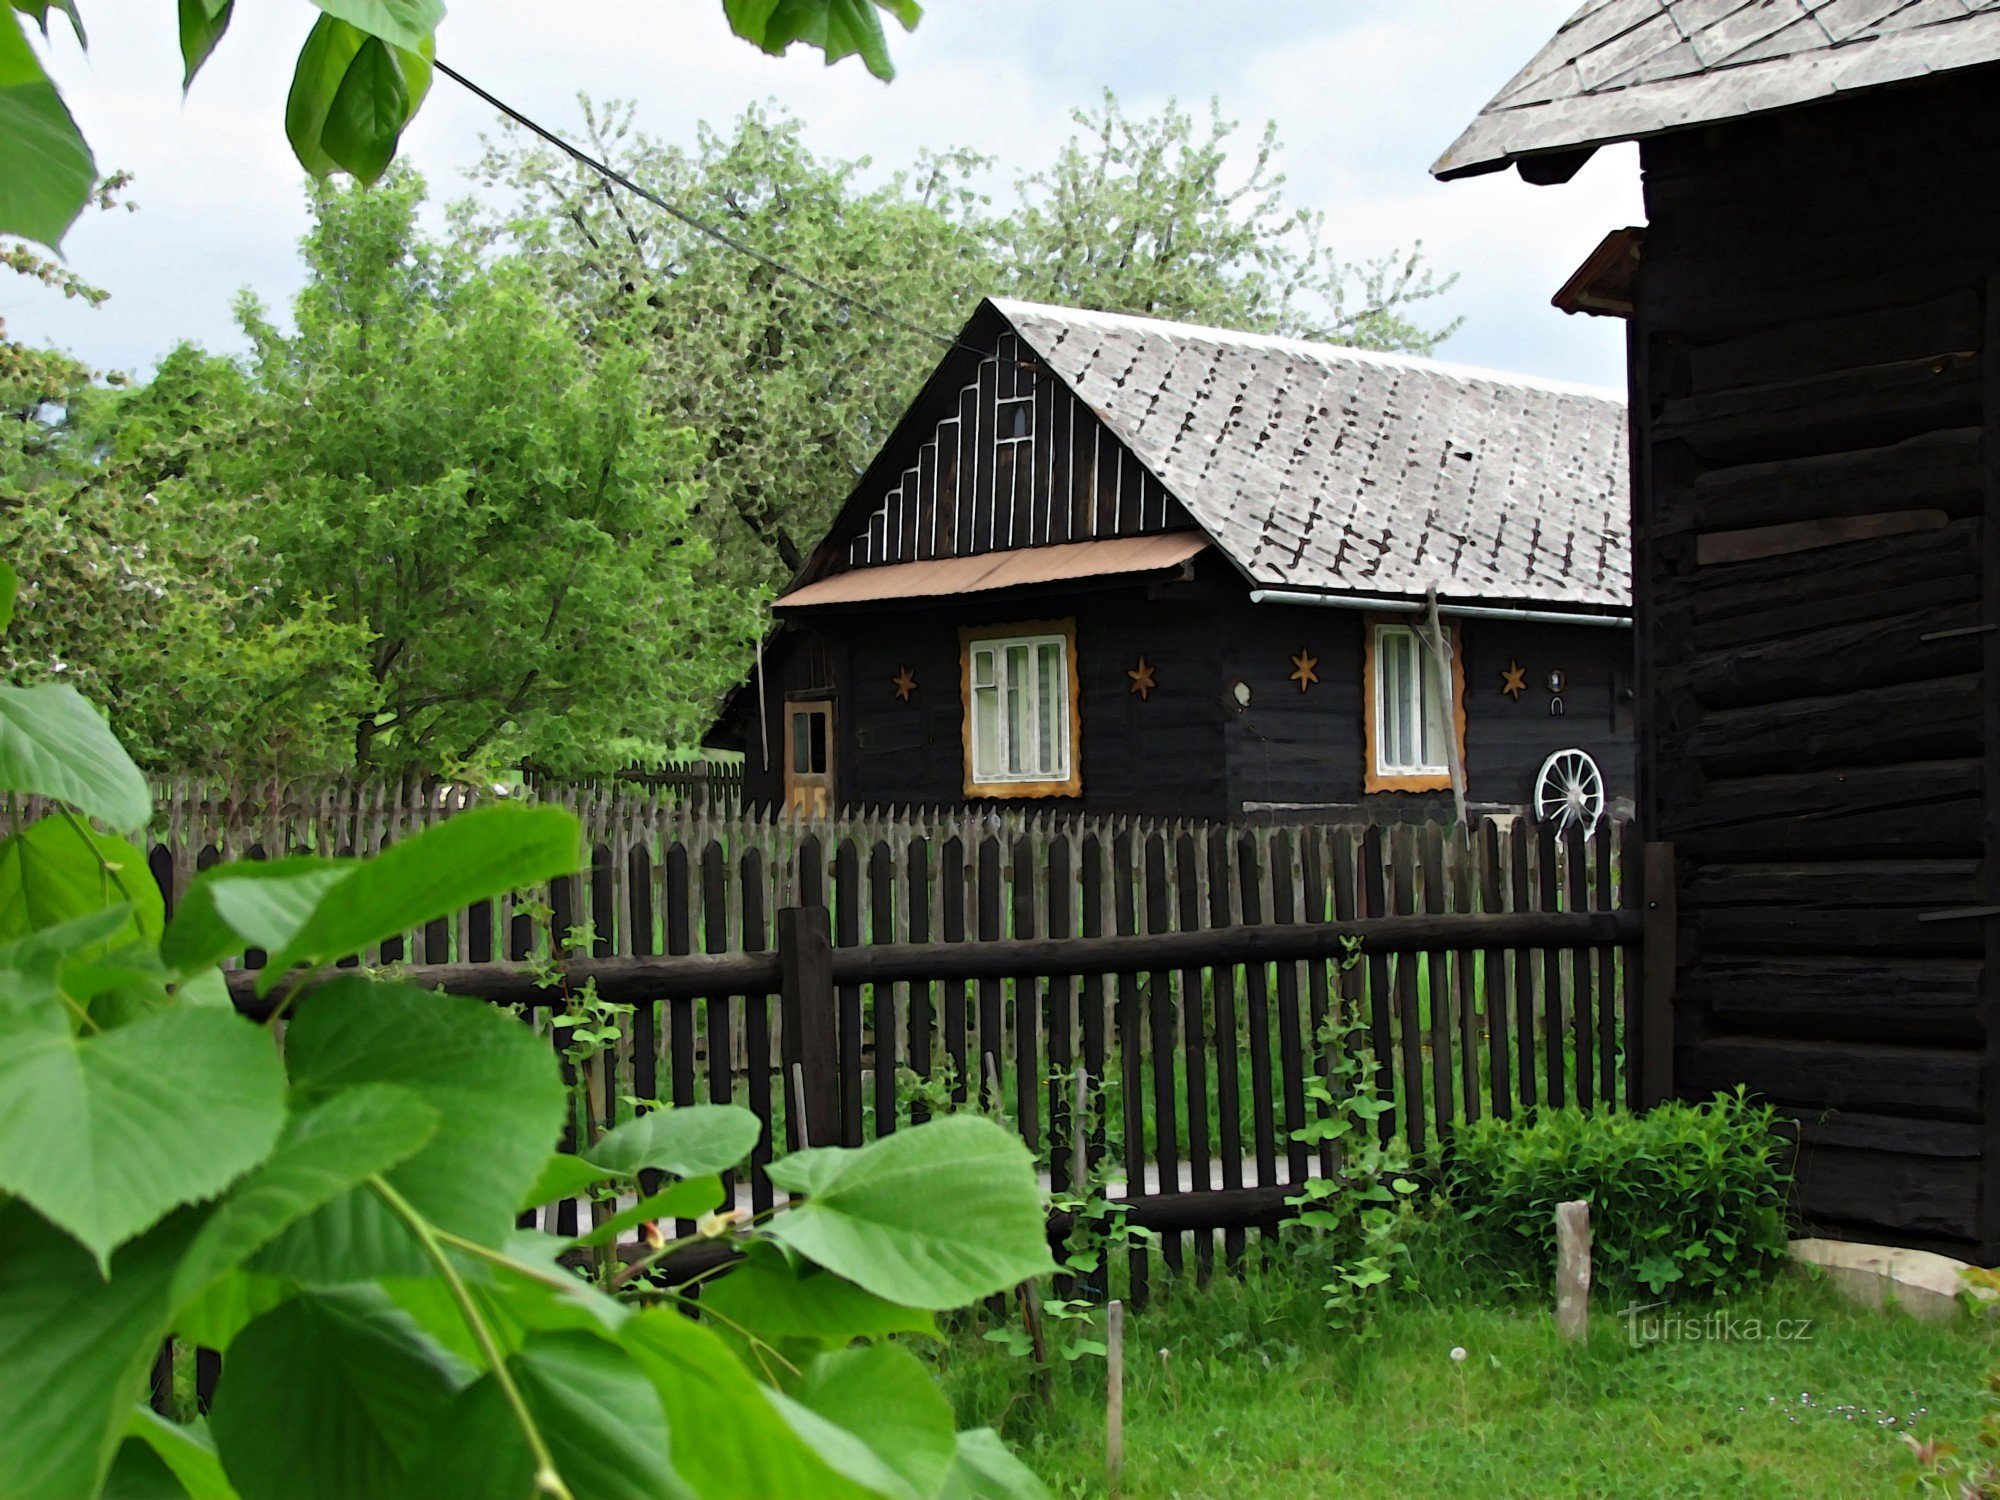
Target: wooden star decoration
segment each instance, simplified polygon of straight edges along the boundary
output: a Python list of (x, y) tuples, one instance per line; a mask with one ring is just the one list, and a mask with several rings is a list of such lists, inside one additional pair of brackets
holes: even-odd
[(892, 680), (897, 698), (904, 702), (909, 702), (917, 686), (913, 670), (904, 664)]
[(1509, 666), (1503, 673), (1503, 692), (1518, 702), (1526, 690), (1525, 669), (1516, 661), (1510, 658)]
[(1131, 681), (1130, 692), (1141, 697), (1142, 701), (1146, 701), (1156, 686), (1155, 668), (1142, 653), (1137, 659), (1136, 668), (1128, 669), (1126, 674)]
[(1300, 652), (1290, 658), (1294, 668), (1288, 678), (1298, 683), (1302, 694), (1306, 692), (1310, 686), (1320, 680), (1316, 670), (1320, 659), (1311, 653), (1309, 648), (1302, 648)]

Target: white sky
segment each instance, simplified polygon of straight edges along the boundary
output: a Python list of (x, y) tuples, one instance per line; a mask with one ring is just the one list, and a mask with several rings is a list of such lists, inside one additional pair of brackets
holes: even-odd
[[(1202, 108), (1213, 94), (1250, 137), (1266, 117), (1277, 120), (1292, 200), (1326, 212), (1334, 246), (1351, 259), (1422, 240), (1433, 263), (1462, 277), (1442, 306), (1467, 324), (1440, 352), (1462, 362), (1612, 386), (1623, 385), (1622, 323), (1557, 313), (1547, 299), (1607, 230), (1643, 220), (1632, 148), (1604, 150), (1567, 186), (1534, 189), (1510, 173), (1439, 185), (1426, 169), (1484, 102), (1564, 21), (1575, 0), (1005, 0), (932, 0), (916, 34), (891, 37), (900, 77), (885, 87), (852, 60), (828, 70), (809, 52), (774, 61), (727, 35), (718, 0), (458, 0), (440, 32), (440, 55), (489, 89), (555, 129), (577, 125), (576, 93), (636, 99), (640, 123), (656, 136), (689, 140), (698, 119), (726, 123), (750, 102), (774, 97), (803, 119), (815, 150), (899, 167), (924, 146), (966, 145), (999, 158), (1004, 177), (1045, 163), (1071, 129), (1067, 111), (1111, 87), (1135, 114), (1173, 97)], [(239, 349), (230, 303), (245, 285), (282, 312), (300, 281), (294, 247), (306, 224), (300, 175), (282, 135), (283, 104), (298, 46), (317, 12), (301, 0), (255, 0), (237, 7), (236, 21), (183, 104), (172, 6), (160, 0), (92, 0), (84, 5), (92, 49), (81, 54), (58, 18), (46, 55), (103, 168), (133, 171), (137, 214), (86, 215), (65, 246), (73, 267), (114, 294), (95, 312), (14, 277), (0, 278), (0, 313), (12, 337), (62, 346), (100, 368), (142, 373), (180, 340)], [(402, 150), (441, 199), (459, 196), (491, 111), (440, 75)]]

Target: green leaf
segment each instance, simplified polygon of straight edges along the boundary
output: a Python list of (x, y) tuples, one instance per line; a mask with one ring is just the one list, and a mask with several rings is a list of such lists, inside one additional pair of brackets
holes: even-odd
[(441, 0), (313, 0), (318, 8), (328, 16), (337, 18), (363, 32), (400, 48), (414, 50), (429, 42), (447, 10)]
[(62, 11), (69, 21), (79, 47), (87, 48), (87, 36), (74, 0), (12, 0), (13, 8), (34, 18), (44, 37), (49, 37), (48, 13), (52, 8)]
[(245, 1326), (297, 1295), (300, 1289), (292, 1280), (236, 1270), (214, 1280), (203, 1293), (173, 1311), (172, 1328), (175, 1334), (192, 1346), (225, 1351)]
[(335, 1500), (404, 1494), (408, 1462), (429, 1440), (432, 1427), (470, 1374), (426, 1336), (376, 1288), (359, 1286), (297, 1297), (245, 1327), (230, 1347), (210, 1414), (210, 1426), (227, 1475), (244, 1500)]
[(366, 39), (349, 65), (330, 103), (321, 138), (322, 149), (338, 164), (364, 183), (373, 183), (388, 166), (413, 107), (408, 84), (392, 47), (373, 36)]
[[(616, 1344), (583, 1332), (532, 1333), (507, 1365), (550, 1450), (557, 1470), (577, 1500), (667, 1500), (694, 1495), (671, 1467), (669, 1426), (657, 1393), (632, 1356)], [(418, 1465), (412, 1492), (437, 1500), (530, 1500), (535, 1469), (527, 1445), (497, 1383), (489, 1373), (470, 1386), (443, 1417), (430, 1448)]]
[(576, 1238), (573, 1243), (584, 1248), (612, 1243), (627, 1230), (648, 1221), (698, 1217), (718, 1207), (724, 1200), (720, 1179), (714, 1175), (675, 1183), (658, 1193), (647, 1196)]
[[(429, 87), (434, 44), (428, 35), (402, 42), (388, 36), (379, 37), (332, 14), (322, 14), (301, 50), (286, 108), (286, 132), (302, 165), (321, 178), (341, 169), (352, 170), (365, 181), (372, 181), (382, 168), (366, 171), (380, 151), (382, 167), (393, 154), (396, 134), (418, 107)], [(384, 142), (381, 133), (392, 116), (400, 116)], [(399, 80), (389, 81), (384, 59)]]
[(161, 944), (162, 957), (179, 972), (188, 972), (255, 947), (276, 951), (291, 942), (327, 892), (359, 870), (362, 861), (301, 856), (265, 861), (245, 861), (214, 866), (197, 877), (178, 906)]
[(728, 1105), (691, 1105), (648, 1111), (610, 1130), (584, 1153), (592, 1164), (613, 1175), (636, 1178), (642, 1170), (655, 1169), (675, 1176), (690, 1177), (719, 1173), (744, 1160), (762, 1132), (759, 1119), (747, 1109)]
[[(151, 817), (151, 796), (146, 781), (97, 711), (73, 688), (63, 684), (44, 684), (33, 687), (0, 686), (0, 790), (45, 796), (68, 805), (119, 832), (141, 828)], [(5, 185), (16, 181), (20, 168), (10, 158), (8, 172), (0, 177), (0, 231), (15, 232), (5, 222)], [(0, 86), (0, 153), (10, 152), (5, 133), (6, 90)], [(0, 72), (4, 72), (5, 39), (14, 21), (0, 18)]]
[(957, 1307), (1056, 1269), (1047, 1248), (1042, 1199), (1031, 1155), (1019, 1138), (991, 1121), (971, 1116), (952, 1116), (894, 1133), (860, 1149), (818, 1148), (797, 1152), (770, 1165), (770, 1181), (792, 1194), (807, 1195), (773, 1220), (768, 1233), (804, 1256), (894, 1303), (933, 1310)]
[(930, 1312), (890, 1303), (830, 1272), (808, 1265), (792, 1265), (774, 1245), (752, 1244), (743, 1263), (703, 1288), (701, 1303), (733, 1327), (770, 1342), (804, 1339), (830, 1350), (860, 1339), (878, 1339), (901, 1333), (934, 1335), (936, 1325)]
[(96, 957), (131, 940), (158, 940), (163, 918), (163, 902), (141, 851), (125, 840), (87, 828), (79, 821), (59, 816), (42, 819), (0, 843), (0, 941), (14, 940), (113, 908), (125, 908), (125, 918), (88, 949), (73, 950), (70, 958)]
[(226, 31), (232, 16), (233, 0), (178, 0), (179, 38), (184, 65), (184, 93)]
[(286, 1227), (375, 1174), (386, 1171), (413, 1155), (437, 1133), (439, 1113), (406, 1089), (379, 1084), (345, 1090), (293, 1117), (270, 1158), (234, 1187), (206, 1223), (176, 1277), (173, 1296), (177, 1309), (241, 1264)]
[(273, 951), (259, 987), (263, 993), (297, 961), (330, 962), (487, 898), (576, 871), (581, 865), (581, 826), (573, 814), (555, 807), (502, 806), (462, 812), (369, 860), (358, 862), (351, 875), (323, 891), (311, 914), (288, 943)]
[(908, 30), (914, 29), (923, 11), (916, 0), (725, 0), (725, 11), (735, 32), (774, 56), (784, 53), (794, 41), (821, 48), (829, 65), (858, 52), (873, 75), (887, 81), (895, 76), (876, 8), (889, 11)]
[(771, 1399), (776, 1395), (758, 1382), (716, 1334), (671, 1309), (655, 1307), (627, 1321), (618, 1339), (652, 1383), (665, 1411), (672, 1441), (671, 1456), (676, 1473), (705, 1500), (762, 1500), (766, 1497), (812, 1496), (816, 1500), (848, 1500), (873, 1493), (845, 1478), (801, 1439)]
[(0, 1187), (18, 1194), (85, 1244), (102, 1263), (111, 1249), (151, 1225), (177, 1205), (209, 1198), (266, 1156), (284, 1124), (284, 1075), (269, 1034), (230, 1012), (175, 1007), (108, 1033), (79, 1035), (12, 1023), (14, 1013), (0, 1013)]
[[(544, 1043), (509, 1013), (475, 999), (374, 983), (357, 977), (340, 979), (307, 997), (287, 1031), (286, 1052), (297, 1107), (332, 1098), (345, 1090), (386, 1082), (406, 1089), (440, 1115), (438, 1131), (421, 1150), (383, 1175), (436, 1226), (486, 1246), (500, 1246), (511, 1232), (520, 1199), (545, 1161), (561, 1130), (566, 1101), (554, 1058)], [(429, 1268), (399, 1222), (364, 1188), (335, 1199), (280, 1235), (257, 1259), (253, 1268), (322, 1283), (385, 1275), (426, 1275)]]
[(214, 1444), (204, 1428), (176, 1424), (143, 1406), (134, 1409), (127, 1443), (142, 1443), (163, 1463), (187, 1500), (240, 1500), (224, 1475)]
[(1051, 1500), (1050, 1492), (1026, 1465), (1008, 1450), (998, 1434), (988, 1427), (958, 1433), (956, 1458), (939, 1500)]
[(551, 1203), (583, 1195), (600, 1182), (613, 1175), (570, 1153), (558, 1152), (550, 1156), (535, 1182), (517, 1205), (523, 1211)]
[(4, 633), (11, 625), (18, 592), (18, 574), (5, 560), (0, 560), (0, 633)]
[(131, 1409), (146, 1388), (147, 1372), (169, 1325), (168, 1290), (175, 1267), (201, 1220), (195, 1212), (178, 1215), (114, 1255), (108, 1280), (88, 1253), (23, 1203), (0, 1205), (0, 1484), (8, 1496), (62, 1498), (94, 1495), (127, 1428)]
[(792, 1397), (800, 1404), (858, 1438), (918, 1496), (934, 1496), (942, 1486), (957, 1454), (952, 1407), (922, 1363), (906, 1349), (884, 1342), (826, 1353), (813, 1360)]
[[(21, 29), (19, 17), (11, 7), (0, 7), (0, 160), (7, 164), (0, 176), (0, 233), (15, 235), (55, 248), (86, 203), (96, 178), (95, 160), (53, 83), (49, 79)], [(6, 737), (0, 733), (0, 775), (6, 774)], [(38, 690), (6, 689), (11, 693)]]

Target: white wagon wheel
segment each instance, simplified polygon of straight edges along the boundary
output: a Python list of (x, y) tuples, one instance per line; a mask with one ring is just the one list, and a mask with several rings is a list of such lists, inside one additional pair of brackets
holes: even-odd
[(1560, 835), (1575, 826), (1587, 835), (1593, 832), (1605, 811), (1604, 780), (1592, 756), (1577, 748), (1557, 750), (1544, 761), (1535, 779), (1534, 810), (1538, 822), (1552, 825)]

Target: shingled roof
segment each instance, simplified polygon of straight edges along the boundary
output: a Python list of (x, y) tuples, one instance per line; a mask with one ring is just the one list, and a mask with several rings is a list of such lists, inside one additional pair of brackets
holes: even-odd
[(1431, 170), (1442, 179), (1496, 170), (1519, 158), (1589, 147), (1813, 102), (1841, 94), (2000, 60), (2000, 0), (1587, 0), (1544, 48), (1488, 105)]
[(1419, 596), (1434, 586), (1442, 598), (1511, 599), (1622, 607), (1631, 601), (1624, 404), (1616, 392), (1331, 345), (994, 298), (993, 307), (1159, 479), (1256, 587)]

